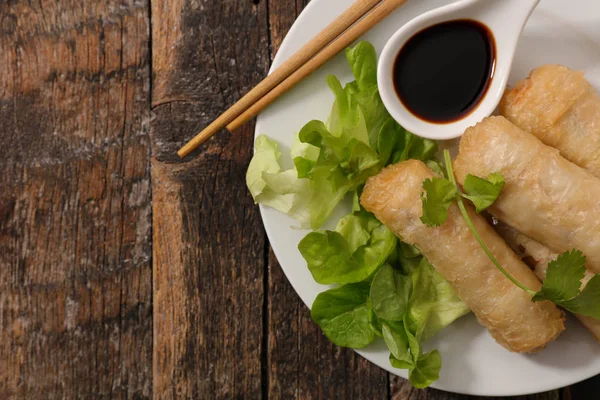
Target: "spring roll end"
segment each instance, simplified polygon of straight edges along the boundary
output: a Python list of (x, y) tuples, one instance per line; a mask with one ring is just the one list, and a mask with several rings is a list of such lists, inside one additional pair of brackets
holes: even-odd
[(527, 131), (533, 133), (546, 143), (559, 140), (555, 132), (551, 132), (551, 128), (591, 87), (584, 77), (582, 72), (574, 71), (562, 65), (545, 65), (531, 71), (530, 75), (516, 84), (511, 90), (506, 91), (499, 105), (500, 113), (518, 126)]

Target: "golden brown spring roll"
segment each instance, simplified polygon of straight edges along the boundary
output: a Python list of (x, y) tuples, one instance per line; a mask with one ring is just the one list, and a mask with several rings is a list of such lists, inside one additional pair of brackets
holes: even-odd
[[(484, 252), (469, 229), (455, 203), (450, 207), (447, 221), (439, 227), (427, 227), (421, 222), (422, 210), (421, 196), (423, 180), (434, 176), (433, 172), (420, 161), (410, 160), (388, 167), (367, 181), (361, 197), (361, 203), (405, 242), (416, 246), (438, 271), (454, 288), (457, 294), (472, 310), (480, 323), (488, 328), (492, 336), (504, 347), (515, 352), (534, 352), (543, 348), (564, 330), (564, 314), (552, 303), (547, 301), (534, 303), (528, 294), (508, 280), (493, 264)], [(500, 263), (517, 279), (534, 290), (540, 289), (541, 284), (532, 272), (508, 246), (482, 217), (469, 206), (469, 213), (478, 231)]]
[(468, 173), (483, 178), (494, 172), (502, 173), (506, 181), (502, 194), (489, 210), (497, 218), (558, 253), (573, 249), (580, 249), (587, 257), (587, 268), (594, 273), (600, 272), (600, 180), (584, 169), (562, 158), (556, 149), (545, 145), (534, 136), (522, 130), (503, 117), (488, 117), (478, 124), (466, 130), (460, 142), (458, 156), (454, 162), (456, 177), (462, 185)]
[[(500, 221), (493, 227), (513, 250), (518, 255), (533, 269), (537, 277), (541, 280), (545, 280), (548, 263), (556, 259), (559, 254), (552, 251), (540, 243), (528, 237), (517, 230), (507, 225)], [(575, 315), (580, 321), (593, 335), (600, 342), (600, 320), (585, 316)], [(589, 270), (582, 281), (582, 285), (585, 286), (589, 280), (594, 276)]]
[(545, 65), (532, 71), (527, 79), (520, 82), (511, 90), (507, 91), (500, 104), (500, 113), (522, 129), (533, 134), (546, 144), (558, 149), (563, 157), (576, 164), (589, 170), (597, 176), (600, 172), (600, 96), (584, 77), (582, 72), (573, 71), (566, 67), (558, 65)]

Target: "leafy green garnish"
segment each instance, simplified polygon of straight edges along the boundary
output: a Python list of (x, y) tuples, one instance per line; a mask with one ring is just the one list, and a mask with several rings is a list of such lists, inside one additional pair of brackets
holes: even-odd
[(376, 174), (383, 166), (410, 158), (429, 160), (437, 151), (437, 142), (420, 138), (403, 129), (388, 113), (380, 97), (377, 84), (377, 60), (375, 48), (369, 42), (361, 42), (346, 51), (346, 57), (356, 79), (343, 86), (335, 76), (327, 76), (327, 84), (336, 97), (327, 123), (315, 120), (307, 123), (298, 134), (291, 151), (294, 168), (281, 172), (279, 161), (280, 154), (276, 143), (261, 135), (257, 138), (254, 156), (247, 171), (247, 183), (255, 202), (275, 208), (300, 222), (302, 228), (318, 229), (347, 194), (353, 192), (371, 176)]
[(591, 317), (596, 319), (600, 319), (600, 275), (595, 275), (587, 284), (578, 296), (570, 300), (564, 302), (559, 305), (570, 311), (577, 314)]
[(362, 267), (352, 256), (347, 243), (339, 233), (334, 231), (326, 231), (324, 232), (312, 232), (302, 239), (298, 247), (302, 255), (307, 262), (310, 271), (317, 282), (323, 284), (327, 284), (338, 283), (342, 284), (364, 280), (372, 271)]
[(359, 213), (350, 213), (340, 221), (336, 231), (311, 232), (301, 240), (298, 247), (307, 264), (316, 282), (323, 284), (343, 284), (357, 282), (364, 280), (383, 264), (396, 247), (397, 239), (393, 233), (373, 216), (369, 214), (363, 214)]
[(534, 295), (533, 301), (549, 300), (558, 303), (573, 299), (580, 293), (581, 281), (584, 278), (586, 269), (585, 266), (586, 258), (580, 251), (576, 251), (566, 252), (558, 256), (557, 259), (548, 263), (548, 267), (542, 289)]
[(384, 165), (393, 164), (412, 158), (424, 161), (430, 160), (437, 151), (437, 142), (427, 139), (417, 137), (403, 128), (393, 119), (389, 119), (382, 127), (379, 136), (377, 146), (381, 161)]
[(308, 122), (296, 135), (291, 151), (294, 168), (281, 170), (279, 145), (265, 136), (257, 137), (254, 156), (247, 171), (247, 184), (255, 202), (275, 208), (298, 221), (303, 228), (318, 229), (328, 218), (334, 209), (348, 194), (352, 194), (352, 212), (339, 221), (334, 231), (312, 231), (300, 242), (299, 248), (315, 280), (319, 283), (341, 285), (318, 295), (311, 310), (311, 316), (331, 341), (340, 346), (359, 348), (371, 343), (377, 335), (383, 337), (391, 352), (390, 361), (395, 367), (408, 369), (411, 382), (421, 388), (432, 382), (441, 364), (436, 362), (435, 353), (422, 354), (421, 342), (465, 313), (467, 309), (454, 295), (449, 285), (426, 261), (415, 247), (400, 242), (390, 230), (360, 205), (359, 196), (366, 179), (378, 173), (384, 166), (411, 158), (422, 160), (443, 175), (443, 171), (432, 158), (437, 151), (437, 142), (417, 137), (400, 126), (388, 113), (380, 97), (377, 84), (377, 59), (374, 47), (369, 42), (361, 42), (345, 52), (355, 80), (344, 85), (334, 76), (327, 76), (327, 84), (336, 98), (326, 123), (316, 120)]
[[(426, 196), (423, 200), (423, 222), (430, 226), (438, 226), (446, 220), (448, 207), (455, 201), (468, 227), (486, 254), (498, 269), (514, 284), (532, 296), (532, 301), (538, 301), (549, 300), (571, 312), (582, 315), (600, 319), (600, 279), (598, 275), (594, 276), (581, 291), (581, 281), (584, 277), (586, 270), (585, 266), (586, 258), (579, 250), (571, 250), (560, 255), (556, 260), (549, 263), (546, 277), (540, 291), (536, 292), (525, 286), (504, 269), (493, 255), (478, 233), (463, 202), (463, 197), (472, 201), (479, 212), (494, 203), (498, 197), (504, 185), (504, 178), (499, 174), (490, 174), (487, 180), (469, 175), (465, 181), (465, 189), (468, 194), (464, 194), (458, 189), (452, 168), (449, 152), (445, 149), (444, 156), (448, 179), (435, 178), (424, 181), (423, 188), (426, 192)], [(448, 188), (448, 181), (454, 189)]]
[(369, 311), (367, 305), (370, 284), (363, 282), (346, 285), (320, 293), (315, 300), (311, 309), (311, 317), (321, 328), (330, 341), (339, 346), (354, 348), (361, 348), (366, 346), (374, 340), (375, 334), (369, 322)]
[(442, 362), (441, 356), (438, 350), (434, 350), (419, 357), (414, 369), (410, 370), (409, 375), (409, 381), (414, 387), (422, 389), (427, 387), (439, 378), (439, 371), (441, 370)]
[(549, 263), (547, 273), (541, 290), (533, 296), (533, 301), (549, 300), (561, 306), (567, 310), (574, 313), (600, 319), (600, 275), (595, 275), (581, 291), (581, 281), (585, 275), (586, 267), (585, 269), (586, 257), (578, 250), (572, 250), (561, 254), (557, 259)]
[(466, 193), (464, 197), (470, 200), (476, 208), (476, 212), (481, 212), (493, 204), (499, 196), (504, 186), (505, 182), (503, 176), (498, 173), (493, 173), (489, 175), (487, 180), (485, 179), (468, 174), (465, 179), (463, 187)]
[(415, 332), (421, 330), (422, 339), (425, 340), (434, 336), (457, 319), (470, 311), (469, 309), (456, 294), (452, 287), (433, 267), (426, 258), (422, 257), (418, 268), (413, 274), (413, 290), (411, 300), (411, 305), (405, 318), (405, 322), (409, 329)]
[(456, 295), (448, 282), (444, 280), (424, 257), (417, 256), (420, 261), (418, 266), (411, 271), (409, 275), (405, 275), (388, 265), (380, 269), (373, 280), (371, 288), (371, 299), (373, 308), (381, 324), (382, 335), (391, 353), (390, 362), (396, 368), (409, 369), (409, 381), (416, 387), (425, 387), (435, 380), (439, 370), (435, 370), (437, 364), (432, 362), (436, 357), (428, 353), (423, 356), (421, 342), (432, 336), (461, 316), (470, 311)]
[(384, 340), (391, 354), (390, 357), (390, 361), (395, 368), (406, 369), (410, 369), (414, 368), (415, 364), (412, 354), (410, 352), (410, 347), (406, 331), (402, 323), (394, 324), (384, 323), (382, 326), (382, 332)]
[(306, 179), (300, 179), (294, 169), (282, 172), (279, 163), (280, 154), (277, 143), (270, 140), (265, 135), (259, 135), (255, 143), (255, 154), (249, 165), (246, 176), (247, 185), (255, 201), (276, 209), (291, 216), (305, 226), (310, 224), (310, 215), (307, 205), (311, 195), (310, 182)]
[(402, 321), (404, 317), (410, 296), (412, 284), (409, 277), (400, 273), (389, 265), (386, 265), (378, 271), (373, 280), (370, 293), (373, 310), (378, 317), (390, 321)]
[(423, 210), (421, 221), (428, 226), (439, 226), (448, 218), (448, 210), (451, 204), (456, 200), (457, 190), (456, 186), (449, 180), (444, 178), (434, 177), (423, 182), (423, 188), (427, 194), (421, 196), (422, 200)]

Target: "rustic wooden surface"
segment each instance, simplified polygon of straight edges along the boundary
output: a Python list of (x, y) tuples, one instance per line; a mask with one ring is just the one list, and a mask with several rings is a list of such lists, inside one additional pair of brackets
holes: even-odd
[[(253, 124), (232, 135), (222, 132), (189, 158), (181, 162), (174, 153), (191, 135), (209, 122), (265, 75), (278, 47), (306, 0), (0, 0), (0, 399), (109, 398), (170, 398), (229, 399), (236, 398), (403, 399), (454, 400), (471, 398), (433, 390), (416, 391), (402, 379), (391, 376), (350, 351), (330, 345), (310, 319), (309, 313), (285, 278), (270, 248), (257, 211), (244, 185), (244, 174), (251, 155)], [(563, 390), (525, 397), (538, 400), (599, 398), (600, 379), (596, 378)]]

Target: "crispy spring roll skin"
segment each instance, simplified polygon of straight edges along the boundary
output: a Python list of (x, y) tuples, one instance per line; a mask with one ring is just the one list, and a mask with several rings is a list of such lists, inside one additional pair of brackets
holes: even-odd
[(600, 180), (584, 169), (562, 158), (556, 149), (545, 145), (534, 136), (522, 130), (503, 117), (488, 117), (478, 124), (467, 129), (460, 142), (458, 156), (454, 162), (455, 172), (458, 182), (462, 185), (468, 173), (483, 178), (494, 172), (502, 173), (506, 181), (502, 194), (489, 210), (494, 216), (557, 253), (573, 249), (580, 249), (587, 257), (587, 268), (594, 273), (600, 272)]
[[(401, 240), (416, 246), (438, 271), (454, 288), (457, 294), (472, 310), (480, 323), (488, 328), (492, 336), (508, 350), (516, 352), (534, 352), (543, 348), (564, 330), (564, 314), (552, 303), (547, 301), (534, 303), (529, 295), (509, 281), (493, 264), (484, 252), (465, 223), (455, 203), (450, 207), (448, 220), (439, 227), (427, 227), (421, 222), (422, 210), (421, 196), (423, 180), (434, 176), (433, 172), (420, 161), (410, 160), (388, 167), (367, 181), (361, 197), (362, 205), (393, 231)], [(533, 273), (508, 246), (485, 220), (469, 206), (469, 213), (480, 235), (503, 266), (522, 283), (535, 290), (542, 286)]]
[[(538, 242), (528, 237), (517, 230), (507, 225), (500, 221), (494, 226), (496, 230), (500, 235), (515, 252), (518, 255), (533, 269), (537, 277), (541, 280), (545, 280), (548, 263), (556, 259), (559, 254), (554, 252)], [(575, 315), (580, 321), (593, 335), (600, 343), (600, 320), (585, 316)], [(589, 280), (594, 276), (589, 270), (582, 281), (582, 285), (585, 286)]]
[[(500, 104), (500, 112), (516, 125), (527, 131), (531, 132), (543, 142), (557, 149), (563, 157), (587, 170), (597, 177), (600, 177), (600, 96), (584, 77), (582, 72), (573, 71), (566, 67), (558, 65), (546, 65), (533, 70), (528, 78), (521, 81), (511, 90), (507, 91)], [(556, 258), (558, 254), (509, 226), (501, 223), (499, 232), (504, 237), (525, 250), (530, 260), (535, 261), (534, 270), (540, 279), (544, 279), (548, 262)], [(581, 321), (594, 335), (600, 342), (600, 321), (589, 317), (577, 316)], [(593, 275), (588, 272), (582, 283), (586, 284)]]
[(558, 65), (546, 65), (533, 70), (528, 78), (519, 82), (513, 89), (506, 92), (500, 104), (500, 113), (522, 129), (533, 134), (546, 144), (558, 149), (563, 157), (576, 164), (589, 170), (597, 176), (600, 174), (600, 97), (596, 91), (584, 77), (582, 72), (573, 71), (566, 67)]

